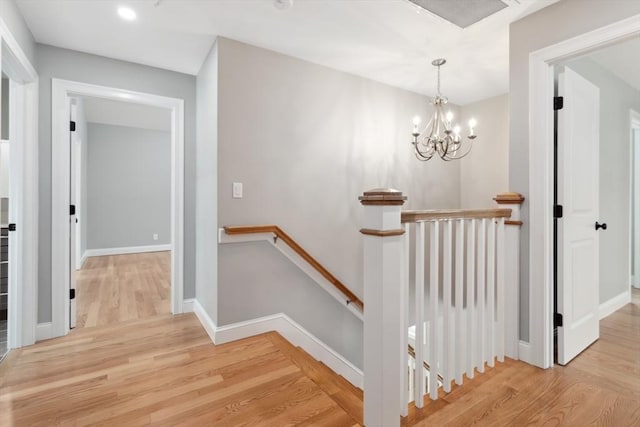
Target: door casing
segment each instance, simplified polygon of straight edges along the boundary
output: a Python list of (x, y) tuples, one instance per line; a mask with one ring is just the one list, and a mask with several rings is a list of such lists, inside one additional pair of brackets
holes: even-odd
[(554, 65), (575, 56), (640, 35), (640, 14), (620, 21), (566, 40), (531, 53), (529, 57), (529, 199), (529, 227), (535, 233), (530, 233), (529, 250), (529, 331), (530, 343), (521, 343), (521, 359), (531, 364), (547, 369), (553, 365), (553, 189), (553, 127)]
[(70, 165), (69, 120), (71, 96), (87, 96), (134, 103), (169, 109), (171, 113), (171, 240), (171, 308), (173, 314), (183, 313), (184, 229), (184, 100), (122, 89), (52, 78), (52, 243), (57, 248), (51, 253), (52, 269), (51, 276), (52, 296), (52, 306), (51, 337), (63, 336), (69, 332), (69, 290), (71, 264), (69, 246)]

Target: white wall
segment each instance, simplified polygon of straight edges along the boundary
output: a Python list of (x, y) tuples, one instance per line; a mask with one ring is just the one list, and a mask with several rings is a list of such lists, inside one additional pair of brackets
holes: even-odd
[[(171, 214), (171, 132), (93, 123), (88, 123), (87, 157), (87, 210), (85, 216), (87, 227), (87, 249), (106, 249), (170, 244)], [(158, 234), (158, 240), (153, 239), (154, 234)]]
[(509, 162), (509, 96), (505, 94), (476, 102), (461, 107), (460, 124), (466, 124), (470, 118), (475, 118), (478, 123), (476, 129), (477, 137), (473, 142), (473, 148), (469, 154), (461, 160), (461, 208), (465, 209), (480, 208), (495, 208), (496, 204), (493, 198), (500, 192), (511, 191), (508, 178)]
[[(362, 296), (362, 238), (358, 231), (362, 223), (362, 208), (358, 200), (363, 191), (378, 187), (397, 187), (408, 195), (407, 208), (456, 208), (460, 202), (460, 163), (434, 159), (424, 164), (415, 158), (411, 144), (412, 118), (418, 114), (425, 120), (430, 110), (426, 97), (273, 52), (226, 39), (218, 39), (219, 58), (218, 151), (218, 226), (234, 225), (278, 224), (357, 295)], [(238, 244), (219, 247), (218, 317), (219, 325), (283, 311), (357, 365), (361, 366), (362, 323), (268, 245)], [(244, 183), (244, 199), (232, 199), (232, 182)]]
[(600, 186), (599, 221), (607, 223), (607, 230), (601, 232), (599, 237), (600, 247), (600, 303), (603, 303), (629, 290), (630, 272), (630, 181), (631, 177), (630, 164), (631, 149), (630, 144), (630, 133), (631, 127), (630, 108), (640, 112), (640, 91), (635, 89), (589, 58), (583, 58), (566, 63), (568, 66), (600, 88)]
[(218, 255), (217, 230), (218, 202), (217, 198), (218, 142), (218, 43), (217, 40), (204, 62), (196, 78), (197, 94), (196, 193), (196, 227), (198, 231), (196, 238), (196, 297), (203, 308), (214, 322), (218, 323)]
[[(640, 2), (624, 0), (607, 0), (605, 6), (603, 1), (563, 0), (511, 24), (510, 29), (510, 77), (509, 174), (510, 190), (521, 192), (528, 200), (529, 190), (529, 145), (536, 142), (529, 140), (529, 53), (640, 13)], [(522, 218), (524, 222), (521, 232), (521, 268), (520, 311), (521, 315), (520, 338), (525, 341), (529, 341), (529, 238), (543, 238), (535, 235), (538, 231), (529, 229), (529, 205), (526, 199), (522, 207)], [(531, 284), (537, 286), (542, 284)]]

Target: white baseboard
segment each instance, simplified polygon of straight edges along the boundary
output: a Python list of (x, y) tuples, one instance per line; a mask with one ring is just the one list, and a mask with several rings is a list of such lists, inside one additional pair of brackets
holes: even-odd
[(196, 315), (214, 343), (218, 345), (257, 335), (275, 330), (294, 346), (299, 346), (317, 360), (324, 364), (358, 388), (363, 388), (363, 372), (358, 368), (285, 314), (282, 313), (217, 327), (196, 299), (193, 304), (193, 311)]
[(631, 297), (630, 290), (622, 293), (599, 305), (599, 312), (600, 320), (608, 316), (613, 313), (627, 304), (631, 302)]
[(80, 261), (80, 265), (75, 267), (77, 268), (75, 269), (82, 269), (83, 266), (85, 262), (88, 257), (87, 254), (86, 250), (82, 255)]
[(86, 249), (84, 256), (85, 258), (90, 257), (100, 256), (115, 255), (125, 254), (144, 253), (151, 252), (168, 251), (172, 250), (172, 244), (164, 244), (162, 245), (153, 245), (145, 246), (125, 247), (113, 248), (91, 249)]
[(194, 312), (196, 300), (193, 298), (189, 299), (184, 299), (183, 302), (183, 308), (182, 313), (187, 313)]
[(197, 300), (194, 300), (193, 307), (193, 311), (209, 336), (214, 344), (217, 344), (215, 337), (215, 333), (217, 328), (215, 324), (204, 309)]
[(518, 349), (518, 359), (526, 363), (533, 365), (535, 365), (535, 363), (533, 363), (531, 351), (531, 343), (520, 340), (519, 342)]
[(50, 322), (44, 322), (46, 323), (41, 323), (37, 324), (36, 329), (35, 340), (36, 342), (52, 338), (53, 337), (52, 328), (52, 323)]

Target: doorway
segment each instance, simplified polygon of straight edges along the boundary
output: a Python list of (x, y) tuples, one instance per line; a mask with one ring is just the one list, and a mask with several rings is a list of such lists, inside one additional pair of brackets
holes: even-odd
[[(183, 312), (183, 262), (184, 158), (184, 100), (64, 80), (52, 79), (52, 121), (53, 125), (52, 140), (52, 241), (57, 242), (60, 249), (52, 252), (52, 337), (66, 335), (71, 327), (72, 296), (74, 297), (72, 276), (75, 272), (76, 251), (73, 247), (76, 240), (72, 233), (71, 222), (75, 223), (75, 215), (69, 215), (73, 212), (71, 195), (72, 179), (71, 141), (72, 135), (70, 121), (72, 98), (98, 98), (105, 101), (114, 101), (125, 102), (129, 105), (154, 107), (166, 110), (170, 117), (170, 211), (169, 242), (171, 251), (170, 260), (171, 313), (176, 314)], [(128, 206), (117, 206), (117, 215), (126, 217)], [(79, 225), (84, 220), (79, 217)]]
[(630, 281), (633, 288), (640, 289), (640, 112), (632, 109), (630, 113), (630, 120), (631, 124), (630, 135), (631, 145), (630, 149), (631, 153), (630, 160), (631, 177), (630, 188), (630, 216), (631, 228), (630, 257)]
[(71, 291), (76, 296), (70, 300), (70, 328), (101, 326), (171, 313), (171, 130), (171, 113), (168, 109), (94, 97), (76, 96), (71, 99), (70, 163), (71, 167), (70, 193), (71, 211), (70, 231)]
[(536, 230), (539, 239), (530, 239), (529, 272), (529, 283), (538, 285), (529, 288), (529, 345), (526, 352), (522, 354), (524, 360), (539, 367), (548, 368), (553, 365), (553, 228), (553, 123), (554, 65), (572, 58), (583, 53), (632, 38), (640, 36), (640, 21), (634, 16), (541, 49), (529, 54), (529, 142), (529, 221), (531, 230)]
[(630, 130), (633, 126), (633, 115), (628, 111), (640, 108), (640, 80), (633, 68), (640, 70), (640, 61), (636, 66), (629, 62), (640, 49), (640, 37), (634, 37), (558, 63), (558, 95), (565, 97), (557, 103), (558, 145), (558, 202), (563, 211), (557, 219), (557, 266), (554, 323), (557, 333), (557, 363), (565, 365), (599, 338), (599, 321), (631, 302), (630, 283), (634, 257), (630, 238), (633, 234), (633, 144), (629, 143)]

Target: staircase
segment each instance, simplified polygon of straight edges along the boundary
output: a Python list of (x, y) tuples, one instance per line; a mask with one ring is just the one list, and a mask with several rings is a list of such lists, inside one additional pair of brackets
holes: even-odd
[[(298, 347), (293, 346), (279, 334), (275, 332), (271, 332), (264, 335), (284, 354), (309, 378), (317, 385), (351, 417), (354, 423), (361, 425), (363, 424), (363, 411), (362, 406), (363, 398), (363, 394), (362, 390), (354, 386), (341, 376), (338, 375), (321, 362), (317, 361), (302, 349)], [(333, 425), (351, 425), (346, 423), (327, 423)]]

